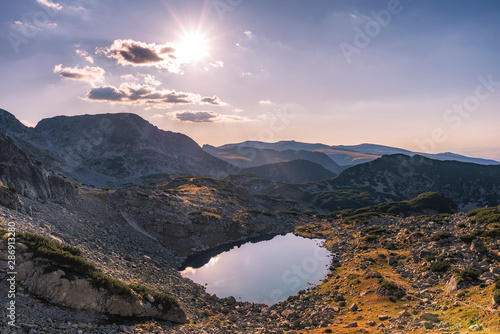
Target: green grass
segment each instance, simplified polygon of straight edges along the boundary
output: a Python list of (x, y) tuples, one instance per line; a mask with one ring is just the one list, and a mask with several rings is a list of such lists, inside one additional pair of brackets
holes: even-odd
[(394, 290), (398, 289), (398, 286), (393, 282), (388, 281), (382, 278), (380, 279), (379, 279), (378, 283), (380, 286), (385, 288), (389, 290)]
[(130, 284), (128, 287), (135, 291), (140, 297), (144, 300), (149, 293), (154, 299), (153, 305), (158, 306), (161, 304), (164, 309), (168, 309), (179, 305), (176, 299), (169, 295), (157, 292), (152, 290), (145, 286), (137, 284)]
[(475, 281), (479, 279), (480, 273), (472, 269), (465, 269), (467, 270), (458, 271), (455, 273), (457, 277), (457, 283), (463, 282), (466, 281)]

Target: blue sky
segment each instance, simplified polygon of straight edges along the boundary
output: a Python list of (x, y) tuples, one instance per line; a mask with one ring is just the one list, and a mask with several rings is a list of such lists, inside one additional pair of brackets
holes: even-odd
[(500, 61), (500, 5), (499, 1), (421, 0), (340, 0), (288, 1), (224, 0), (197, 1), (191, 0), (106, 1), (88, 0), (24, 0), (20, 1), (3, 1), (0, 13), (0, 72), (1, 106), (28, 124), (35, 124), (41, 119), (58, 115), (113, 112), (135, 112), (162, 129), (186, 133), (200, 144), (220, 144), (250, 140), (272, 141), (294, 139), (299, 141), (349, 145), (370, 142), (435, 153), (448, 151), (500, 160)]

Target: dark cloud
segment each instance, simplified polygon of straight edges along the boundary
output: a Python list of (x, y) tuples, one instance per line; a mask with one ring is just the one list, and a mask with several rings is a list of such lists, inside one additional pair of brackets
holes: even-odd
[(193, 122), (194, 123), (211, 123), (213, 122), (217, 119), (219, 115), (215, 113), (211, 112), (203, 111), (183, 111), (179, 112), (175, 112), (175, 118), (181, 121)]
[[(178, 92), (174, 90), (157, 89), (156, 87), (145, 84), (129, 83), (122, 83), (119, 88), (111, 86), (103, 86), (91, 89), (85, 98), (88, 100), (126, 103), (133, 104), (146, 104), (160, 107), (168, 108), (172, 105), (187, 104), (202, 104), (207, 102), (201, 102), (206, 99), (214, 99), (209, 97), (203, 97), (197, 94), (184, 92)], [(219, 104), (223, 103), (217, 98)]]
[(124, 92), (110, 86), (102, 86), (100, 87), (91, 89), (91, 91), (87, 94), (87, 98), (91, 100), (110, 101), (121, 101), (126, 95)]
[(77, 80), (91, 82), (103, 81), (105, 72), (102, 68), (98, 67), (94, 67), (86, 66), (82, 68), (77, 67), (67, 67), (63, 68), (61, 64), (54, 66), (54, 73), (58, 74), (63, 78), (73, 80)]
[(137, 66), (154, 66), (167, 69), (173, 72), (179, 72), (181, 63), (176, 58), (174, 54), (176, 50), (174, 46), (169, 44), (159, 44), (136, 41), (130, 39), (124, 40), (119, 39), (114, 41), (112, 45), (108, 47), (98, 49), (96, 53), (103, 53), (106, 57), (116, 59), (118, 63), (124, 66), (126, 65)]
[(220, 105), (222, 105), (223, 104), (217, 96), (212, 96), (214, 97), (205, 97), (201, 99), (200, 103), (203, 104)]

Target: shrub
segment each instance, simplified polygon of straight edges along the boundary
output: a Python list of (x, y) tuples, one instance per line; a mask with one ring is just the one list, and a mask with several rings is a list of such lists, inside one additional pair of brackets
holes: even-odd
[(87, 277), (87, 281), (89, 281), (94, 287), (99, 288), (103, 288), (113, 293), (121, 295), (131, 295), (131, 289), (122, 281), (103, 274), (100, 270), (97, 270)]
[(465, 222), (460, 222), (462, 223), (457, 224), (457, 227), (460, 228), (465, 228), (469, 225)]
[(176, 299), (166, 294), (156, 292), (152, 290), (145, 286), (137, 284), (131, 284), (128, 286), (138, 294), (144, 299), (147, 294), (150, 294), (154, 299), (153, 305), (158, 306), (160, 303), (164, 309), (167, 310), (175, 306), (179, 306), (179, 305)]
[(458, 283), (465, 281), (474, 281), (478, 279), (480, 275), (480, 273), (472, 269), (468, 269), (458, 272), (457, 284)]
[(376, 235), (386, 232), (387, 230), (385, 227), (381, 226), (371, 226), (373, 227), (368, 227), (361, 230), (363, 231), (361, 231), (363, 234)]
[(352, 280), (357, 278), (361, 275), (356, 273), (355, 273), (351, 273), (347, 275), (347, 279)]
[(378, 282), (380, 286), (385, 288), (389, 290), (393, 290), (398, 289), (398, 286), (393, 282), (388, 281), (382, 278), (378, 280)]
[(496, 302), (494, 303), (500, 304), (500, 290), (496, 290), (495, 292), (494, 290), (493, 296), (493, 300)]
[(369, 235), (363, 238), (365, 239), (362, 239), (366, 242), (373, 242), (377, 240), (379, 238), (375, 235)]
[(433, 272), (447, 272), (450, 268), (450, 264), (444, 261), (439, 261), (432, 263), (430, 266), (430, 270)]
[(430, 240), (433, 241), (437, 241), (451, 237), (452, 237), (452, 234), (448, 232), (438, 232), (431, 236)]

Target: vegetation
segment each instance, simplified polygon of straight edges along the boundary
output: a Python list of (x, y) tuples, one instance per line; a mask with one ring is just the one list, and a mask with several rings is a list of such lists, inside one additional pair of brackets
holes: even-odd
[(438, 241), (444, 239), (449, 238), (453, 236), (451, 233), (447, 232), (440, 232), (433, 234), (430, 239), (432, 241)]
[[(154, 305), (162, 305), (164, 309), (168, 309), (179, 304), (172, 296), (156, 292), (144, 286), (136, 284), (132, 284), (128, 285), (124, 282), (106, 275), (102, 271), (98, 270), (94, 264), (81, 257), (81, 250), (76, 247), (62, 244), (43, 236), (31, 233), (21, 232), (16, 233), (17, 239), (21, 241), (33, 251), (35, 256), (48, 259), (59, 265), (68, 266), (79, 274), (85, 277), (87, 281), (97, 288), (103, 288), (114, 294), (123, 295), (131, 295), (133, 290), (142, 298), (149, 294), (154, 298)], [(8, 231), (1, 229), (0, 235), (4, 235)]]
[[(346, 220), (358, 220), (361, 218), (374, 216), (379, 217), (385, 215), (406, 215), (423, 212), (429, 210), (433, 210), (441, 214), (446, 215), (451, 212), (455, 212), (457, 208), (456, 204), (450, 199), (440, 193), (434, 192), (428, 192), (422, 194), (411, 200), (392, 202), (387, 202), (358, 209), (347, 209), (334, 212), (328, 215), (327, 218), (334, 219), (341, 214)], [(445, 216), (439, 219), (444, 220)]]
[(133, 290), (144, 300), (148, 294), (152, 296), (154, 300), (152, 303), (153, 305), (158, 306), (161, 304), (164, 309), (168, 309), (175, 306), (179, 305), (176, 299), (169, 295), (157, 292), (152, 290), (145, 286), (137, 284), (130, 284), (128, 287)]
[(479, 278), (480, 274), (480, 273), (472, 269), (468, 269), (460, 271), (459, 271), (455, 273), (457, 277), (457, 283), (459, 283), (465, 281), (475, 281)]
[(444, 261), (438, 261), (433, 263), (432, 263), (429, 268), (432, 272), (447, 272), (450, 268), (451, 267), (450, 264)]
[(388, 281), (382, 278), (381, 277), (378, 281), (378, 283), (380, 286), (389, 290), (394, 290), (398, 289), (398, 286), (393, 282)]

